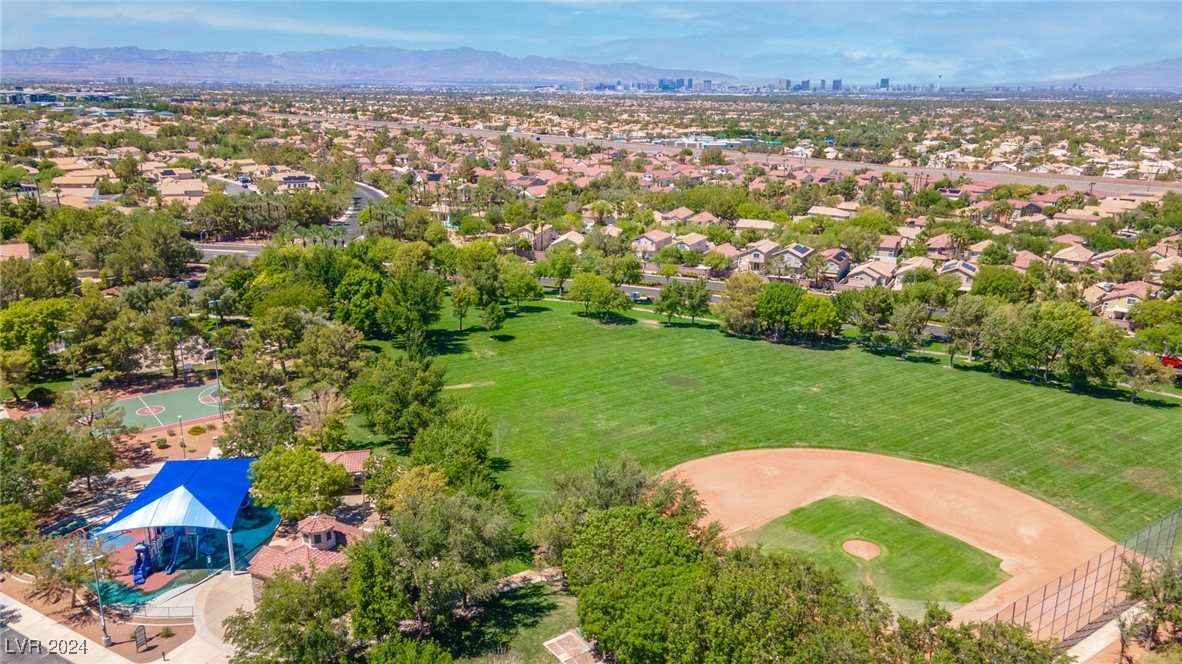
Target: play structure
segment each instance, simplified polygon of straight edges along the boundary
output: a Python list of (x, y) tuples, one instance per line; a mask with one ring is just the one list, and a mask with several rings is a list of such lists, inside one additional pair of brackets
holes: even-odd
[[(253, 459), (206, 459), (166, 462), (152, 482), (101, 530), (101, 534), (125, 531), (141, 531), (146, 534), (147, 542), (139, 542), (135, 547), (136, 558), (132, 571), (134, 584), (142, 585), (155, 569), (170, 575), (191, 560), (203, 555), (206, 568), (212, 569), (215, 554), (226, 546), (230, 571), (237, 571), (232, 537), (235, 519), (241, 507), (246, 504), (250, 483), (248, 471)], [(225, 545), (220, 544), (217, 531), (225, 532)]]

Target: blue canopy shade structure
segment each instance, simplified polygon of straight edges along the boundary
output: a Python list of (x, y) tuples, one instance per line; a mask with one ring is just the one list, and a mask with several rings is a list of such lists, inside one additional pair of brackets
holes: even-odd
[(202, 460), (168, 461), (154, 478), (100, 533), (155, 527), (196, 527), (232, 531), (236, 514), (251, 485), (248, 468), (254, 459), (208, 459)]

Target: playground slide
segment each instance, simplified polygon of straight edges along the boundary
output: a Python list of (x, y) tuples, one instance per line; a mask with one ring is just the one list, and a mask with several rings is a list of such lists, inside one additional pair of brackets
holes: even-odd
[(178, 536), (174, 541), (171, 559), (169, 563), (164, 570), (165, 574), (173, 574), (179, 562), (179, 553), (182, 547), (183, 542), (182, 538)]
[(133, 582), (137, 585), (142, 585), (146, 579), (145, 569), (146, 563), (146, 558), (142, 558), (137, 560), (133, 568)]

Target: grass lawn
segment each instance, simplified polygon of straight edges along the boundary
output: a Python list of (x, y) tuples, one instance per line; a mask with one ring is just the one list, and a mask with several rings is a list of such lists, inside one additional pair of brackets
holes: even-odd
[(494, 455), (508, 461), (501, 478), (519, 493), (528, 513), (547, 489), (549, 477), (625, 452), (654, 469), (665, 469), (689, 459), (745, 448), (802, 446), (861, 450), (939, 463), (989, 477), (1051, 502), (1118, 539), (1182, 504), (1182, 455), (1178, 451), (1182, 404), (1166, 397), (1131, 404), (1123, 392), (1110, 397), (1071, 394), (1066, 390), (993, 376), (975, 369), (947, 369), (943, 358), (921, 356), (911, 362), (876, 356), (855, 347), (809, 348), (729, 337), (713, 329), (661, 325), (655, 315), (633, 312), (619, 324), (605, 324), (578, 316), (581, 306), (537, 301), (506, 322), (495, 342), (479, 327), (457, 334), (454, 321), (446, 316), (433, 343), (448, 371), (448, 385), (471, 385), (446, 394), (488, 408), (495, 421)]
[[(746, 542), (800, 553), (835, 570), (855, 589), (860, 582), (872, 585), (882, 597), (898, 599), (962, 603), (970, 602), (1005, 580), (1009, 575), (1000, 569), (1000, 559), (870, 500), (853, 497), (829, 497), (799, 508), (742, 537)], [(841, 545), (849, 539), (861, 539), (877, 544), (881, 550), (878, 556), (868, 561), (845, 552)]]
[(553, 664), (555, 658), (541, 645), (547, 640), (577, 626), (576, 601), (572, 595), (555, 591), (545, 584), (537, 584), (499, 595), (476, 620), (471, 633), (462, 640), (468, 653), (460, 653), (458, 661), (472, 664), (492, 661), (525, 664)]

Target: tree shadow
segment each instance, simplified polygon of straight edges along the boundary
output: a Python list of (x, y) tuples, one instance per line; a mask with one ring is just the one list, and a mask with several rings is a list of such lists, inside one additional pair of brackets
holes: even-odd
[(510, 470), (512, 467), (512, 462), (507, 458), (498, 456), (490, 457), (489, 464), (490, 469), (495, 472), (502, 472)]
[(547, 312), (550, 309), (539, 305), (523, 304), (520, 309), (514, 312), (516, 314), (534, 314)]
[(429, 352), (433, 355), (452, 355), (465, 353), (469, 350), (466, 338), (472, 333), (472, 328), (467, 328), (463, 330), (432, 330), (427, 341)]
[(490, 335), (490, 339), (494, 341), (501, 342), (507, 342), (515, 340), (515, 335), (504, 334), (494, 334)]
[(683, 320), (674, 320), (670, 322), (662, 321), (662, 326), (671, 329), (697, 329), (718, 331), (720, 324), (713, 322), (705, 322), (700, 320), (693, 323)]
[(488, 602), (480, 613), (470, 620), (460, 622), (440, 632), (440, 642), (452, 644), (451, 654), (456, 658), (477, 657), (505, 647), (519, 630), (536, 627), (548, 613), (557, 608), (557, 602), (545, 584), (536, 584), (500, 594)]

